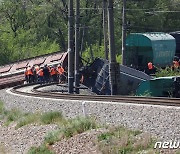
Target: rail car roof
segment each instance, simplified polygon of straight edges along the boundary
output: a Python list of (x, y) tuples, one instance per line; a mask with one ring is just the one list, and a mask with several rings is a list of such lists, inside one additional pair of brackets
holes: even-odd
[(55, 63), (53, 62), (60, 63), (64, 62), (64, 61), (67, 56), (67, 52), (58, 52), (54, 53), (45, 55), (42, 55), (37, 57), (26, 59), (9, 64), (2, 66), (0, 66), (0, 77), (8, 75), (12, 75), (11, 74), (16, 72), (18, 73), (22, 73), (23, 72), (25, 67), (29, 65), (31, 66), (34, 65), (51, 64)]
[(129, 34), (126, 40), (126, 45), (129, 46), (152, 46), (153, 44), (153, 42), (162, 41), (171, 41), (169, 40), (175, 41), (175, 38), (169, 34), (161, 32), (155, 32), (157, 33), (152, 32), (154, 33), (133, 33)]
[(0, 73), (8, 72), (11, 68), (13, 66), (8, 65), (0, 68)]

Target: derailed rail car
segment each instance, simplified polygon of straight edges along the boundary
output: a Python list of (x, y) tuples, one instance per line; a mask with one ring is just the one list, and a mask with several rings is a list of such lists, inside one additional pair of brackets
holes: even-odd
[(129, 34), (126, 40), (126, 50), (125, 59), (126, 65), (140, 70), (147, 70), (147, 66), (148, 62), (152, 62), (155, 66), (160, 67), (165, 67), (171, 65), (173, 61), (175, 55), (176, 45), (175, 38), (169, 34), (165, 33), (161, 33), (159, 32), (157, 33), (135, 33)]
[(25, 80), (24, 72), (25, 68), (29, 65), (31, 66), (36, 65), (42, 66), (47, 65), (56, 65), (60, 63), (61, 63), (64, 68), (68, 67), (67, 66), (68, 60), (67, 56), (67, 52), (58, 52), (60, 51), (53, 53), (39, 56), (32, 58), (26, 59), (9, 64), (4, 66), (0, 66), (0, 89), (5, 89), (3, 88), (11, 87), (17, 85), (23, 84)]
[[(109, 63), (108, 61), (103, 59), (97, 58), (91, 65), (83, 69), (81, 72), (83, 74), (84, 78), (84, 83), (82, 83), (88, 87), (92, 88), (92, 91), (100, 95), (109, 95), (111, 94), (111, 90), (109, 80)], [(120, 65), (120, 81), (121, 89), (119, 90), (121, 95), (127, 95), (135, 93), (136, 90), (139, 84), (143, 81), (149, 80), (153, 78), (145, 73), (126, 66)]]
[(163, 97), (175, 97), (180, 98), (180, 76), (172, 76), (168, 77), (162, 77), (156, 78), (146, 81), (144, 81), (140, 84), (138, 88), (137, 87), (136, 95), (141, 96), (139, 95), (146, 96)]

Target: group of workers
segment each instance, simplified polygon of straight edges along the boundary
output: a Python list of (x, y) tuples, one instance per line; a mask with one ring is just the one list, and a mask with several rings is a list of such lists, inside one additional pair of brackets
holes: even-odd
[[(154, 74), (156, 70), (156, 68), (153, 64), (152, 62), (148, 62), (147, 66), (148, 68), (148, 74)], [(180, 68), (180, 60), (174, 60), (172, 65), (171, 68), (172, 70), (176, 70)]]
[(53, 66), (50, 66), (44, 65), (44, 67), (41, 67), (37, 65), (30, 67), (32, 66), (29, 66), (25, 68), (25, 73), (24, 71), (26, 83), (42, 83), (57, 82), (64, 83), (66, 79), (66, 74), (65, 74), (66, 72), (60, 63), (57, 67)]

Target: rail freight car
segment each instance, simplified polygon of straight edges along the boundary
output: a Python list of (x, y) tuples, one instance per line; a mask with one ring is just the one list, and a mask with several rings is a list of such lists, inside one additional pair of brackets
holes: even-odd
[(125, 59), (126, 65), (140, 70), (146, 70), (148, 62), (152, 62), (155, 66), (160, 67), (165, 67), (172, 64), (173, 59), (175, 55), (176, 45), (175, 38), (169, 34), (165, 33), (158, 32), (156, 33), (132, 33), (127, 36), (126, 43), (126, 52)]
[(148, 96), (161, 97), (176, 97), (180, 98), (180, 76), (172, 76), (168, 77), (162, 77), (156, 78), (149, 80), (144, 81), (140, 83), (139, 87), (137, 88), (136, 95)]
[[(93, 63), (88, 66), (87, 67), (82, 69), (81, 72), (84, 77), (84, 82), (83, 84), (92, 89), (92, 91), (99, 95), (110, 95), (111, 93), (111, 91), (109, 83), (109, 62), (106, 60), (98, 58), (96, 58), (93, 62)], [(121, 95), (127, 95), (135, 93), (138, 86), (142, 81), (144, 81), (152, 79), (152, 77), (146, 74), (145, 73), (126, 66), (120, 65), (120, 79), (119, 79), (122, 88), (119, 90)]]
[(176, 42), (176, 51), (175, 55), (180, 58), (180, 31), (175, 31), (177, 32), (171, 32), (170, 35), (171, 35), (175, 38)]

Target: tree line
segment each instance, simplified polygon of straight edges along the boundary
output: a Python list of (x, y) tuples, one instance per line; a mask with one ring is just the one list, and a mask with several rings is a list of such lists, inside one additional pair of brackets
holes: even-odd
[[(67, 51), (68, 27), (68, 0), (1, 0), (0, 5), (0, 65), (5, 64), (22, 59), (57, 51)], [(179, 17), (180, 13), (180, 4), (179, 0), (127, 0), (127, 6), (126, 10), (127, 14), (127, 34), (133, 32), (162, 32), (178, 31), (180, 23)], [(93, 52), (95, 56), (104, 57), (103, 46), (103, 25), (102, 4), (103, 0), (80, 0), (80, 47), (81, 53), (87, 58), (91, 58), (89, 52)], [(114, 0), (114, 9), (115, 31), (115, 41), (117, 54), (121, 54), (122, 5), (122, 1), (118, 0)]]

